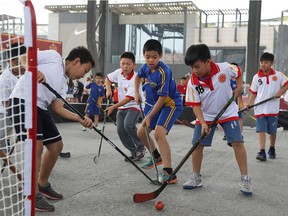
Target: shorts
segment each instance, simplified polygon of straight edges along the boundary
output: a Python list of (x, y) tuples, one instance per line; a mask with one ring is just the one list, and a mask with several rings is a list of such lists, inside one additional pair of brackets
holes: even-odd
[[(240, 127), (239, 120), (233, 120), (231, 121), (225, 122), (220, 124), (224, 131), (227, 139), (227, 145), (232, 146), (230, 145), (236, 142), (243, 142), (243, 136), (242, 138)], [(212, 126), (211, 130), (208, 136), (206, 136), (200, 144), (206, 147), (211, 147), (212, 145), (212, 141), (216, 127), (218, 125), (213, 125), (215, 126)], [(195, 144), (201, 136), (202, 135), (201, 132), (202, 126), (198, 124), (195, 125), (194, 133), (192, 141), (193, 146)]]
[(98, 106), (93, 102), (89, 102), (85, 109), (85, 113), (91, 115), (98, 115), (100, 114), (100, 110)]
[(278, 116), (262, 116), (264, 117), (256, 118), (256, 133), (263, 132), (265, 132), (271, 135), (271, 134), (275, 134), (277, 133), (278, 121)]
[(183, 109), (183, 107), (181, 106), (164, 106), (151, 120), (150, 125), (150, 129), (155, 130), (156, 126), (162, 126), (167, 129), (167, 134), (168, 134), (172, 127), (174, 123), (178, 117), (181, 113)]
[(38, 107), (37, 110), (37, 140), (43, 140), (43, 144), (45, 145), (60, 141), (62, 140), (62, 138), (55, 124), (49, 111), (48, 110), (44, 110)]

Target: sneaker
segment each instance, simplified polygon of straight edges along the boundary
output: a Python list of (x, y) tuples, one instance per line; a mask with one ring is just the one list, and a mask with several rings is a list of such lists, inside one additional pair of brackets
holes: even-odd
[(36, 196), (36, 200), (35, 207), (36, 211), (45, 212), (50, 212), (55, 210), (55, 207), (45, 199), (41, 193), (37, 193)]
[(266, 153), (261, 151), (257, 153), (256, 159), (262, 161), (266, 161)]
[(58, 200), (63, 199), (63, 195), (58, 193), (52, 189), (51, 185), (48, 181), (48, 185), (44, 187), (43, 187), (38, 184), (39, 192), (43, 194), (43, 195), (49, 199), (54, 200)]
[(100, 129), (97, 125), (96, 128), (96, 129), (101, 132), (101, 127)]
[(189, 180), (184, 183), (183, 185), (183, 189), (193, 189), (197, 188), (202, 187), (202, 176), (196, 173), (193, 173), (189, 179)]
[(270, 160), (271, 159), (275, 159), (276, 157), (275, 148), (272, 149), (270, 148), (267, 154), (268, 154)]
[(224, 142), (225, 141), (227, 140), (226, 135), (223, 136), (223, 137)]
[[(142, 165), (142, 169), (148, 170), (153, 168), (154, 167), (154, 163), (152, 157), (153, 156), (149, 157), (148, 157), (145, 163)], [(161, 157), (157, 159), (155, 159), (155, 162), (156, 166), (161, 165), (163, 163)]]
[(82, 131), (87, 131), (86, 127), (84, 127), (83, 126)]
[(242, 194), (248, 196), (252, 195), (251, 182), (251, 178), (247, 176), (243, 176), (242, 178), (241, 176), (241, 182), (239, 184), (240, 190)]
[(157, 180), (160, 180), (158, 181), (162, 183), (162, 184), (166, 182), (169, 184), (174, 184), (178, 182), (178, 179), (176, 175), (173, 175), (169, 180), (170, 175), (165, 171), (163, 170), (159, 175)]
[(138, 153), (137, 151), (134, 161), (139, 161), (143, 159), (145, 155), (145, 151), (139, 151)]
[[(128, 157), (131, 161), (134, 161), (136, 157), (135, 153), (132, 153), (134, 154), (130, 154), (132, 155)], [(129, 161), (126, 157), (124, 160), (125, 162), (129, 162)]]

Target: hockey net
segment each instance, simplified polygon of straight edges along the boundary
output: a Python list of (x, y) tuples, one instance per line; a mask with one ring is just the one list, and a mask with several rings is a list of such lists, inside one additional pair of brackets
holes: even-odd
[[(16, 17), (3, 14), (0, 14), (0, 112), (0, 206), (0, 215), (35, 215), (35, 172), (35, 167), (36, 125), (36, 100), (37, 93), (36, 89), (37, 65), (36, 26), (36, 22), (34, 10), (32, 3), (26, 0), (19, 1), (18, 5), (10, 5), (10, 7), (17, 8), (19, 7), (23, 13)], [(20, 100), (11, 99), (11, 94), (18, 80), (24, 73), (28, 78), (24, 88), (24, 98)], [(28, 55), (25, 69), (19, 60), (22, 54)]]

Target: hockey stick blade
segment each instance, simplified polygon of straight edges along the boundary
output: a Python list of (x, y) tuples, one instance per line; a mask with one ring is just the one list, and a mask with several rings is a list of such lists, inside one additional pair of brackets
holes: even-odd
[(69, 152), (61, 152), (59, 156), (62, 158), (70, 158), (71, 157), (71, 153)]
[[(203, 140), (206, 136), (206, 133), (203, 133), (201, 136), (188, 152), (180, 162), (173, 172), (170, 175), (168, 180), (164, 182), (162, 186), (156, 190), (156, 191), (144, 194), (139, 194), (141, 193), (135, 194), (134, 193), (133, 200), (136, 203), (138, 203), (144, 202), (157, 198), (159, 195), (164, 189), (168, 184), (168, 182), (180, 169), (191, 155), (196, 148)], [(209, 128), (210, 128), (216, 124), (216, 123), (223, 114), (234, 100), (234, 96), (232, 96), (229, 100), (217, 115), (214, 119), (209, 126)]]
[[(92, 128), (110, 144), (114, 149), (128, 160), (136, 169), (140, 172), (152, 183), (156, 185), (160, 185), (162, 184), (158, 181), (153, 180), (142, 170), (122, 151), (105, 135), (99, 130), (94, 126)], [(75, 108), (71, 105), (57, 92), (48, 84), (44, 82), (42, 84), (48, 88), (56, 97), (63, 101), (64, 104), (81, 118), (84, 119), (86, 118)]]

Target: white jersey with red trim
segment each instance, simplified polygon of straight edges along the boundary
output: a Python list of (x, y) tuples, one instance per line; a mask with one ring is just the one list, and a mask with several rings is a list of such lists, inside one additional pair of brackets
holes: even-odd
[[(213, 121), (216, 116), (232, 96), (233, 93), (230, 84), (230, 78), (236, 78), (241, 75), (241, 70), (238, 66), (232, 65), (226, 62), (224, 63), (217, 63), (211, 62), (211, 74), (209, 78), (209, 82), (205, 82), (203, 81), (193, 73), (191, 79), (189, 80), (186, 92), (186, 100), (185, 104), (188, 106), (201, 106), (202, 111), (205, 121), (209, 122)], [(234, 100), (231, 105), (227, 109), (220, 118), (218, 122), (219, 123), (228, 121), (238, 119), (238, 107)]]
[[(257, 94), (254, 103), (257, 103), (264, 100), (269, 98), (275, 96), (278, 91), (283, 87), (287, 85), (288, 85), (288, 78), (281, 72), (272, 70), (271, 68), (269, 75), (265, 75), (260, 69), (254, 76), (249, 90), (253, 94)], [(254, 113), (255, 117), (270, 116), (276, 116), (279, 114), (280, 104), (280, 99), (276, 98), (260, 105), (254, 107)]]
[[(108, 74), (107, 77), (110, 82), (113, 82), (118, 83), (118, 100), (120, 101), (124, 99), (125, 98), (129, 98), (132, 100), (131, 101), (124, 105), (118, 108), (120, 110), (132, 108), (137, 109), (139, 112), (140, 110), (139, 105), (134, 101), (135, 95), (134, 85), (134, 81), (136, 76), (137, 75), (135, 71), (132, 71), (130, 75), (126, 77), (125, 78), (123, 74), (121, 68), (120, 68), (116, 70), (115, 71)], [(139, 87), (139, 92), (142, 99), (143, 93), (141, 87)]]

